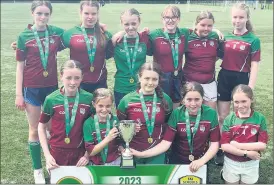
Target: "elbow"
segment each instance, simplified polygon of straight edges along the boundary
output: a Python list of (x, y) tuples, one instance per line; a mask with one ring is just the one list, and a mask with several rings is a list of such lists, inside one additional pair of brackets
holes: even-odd
[(260, 151), (264, 151), (265, 150), (267, 146), (266, 143), (261, 143)]

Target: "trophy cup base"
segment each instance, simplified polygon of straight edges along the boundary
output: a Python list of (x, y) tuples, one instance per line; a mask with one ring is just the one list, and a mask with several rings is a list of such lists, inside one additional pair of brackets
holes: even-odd
[(125, 169), (131, 169), (136, 168), (136, 164), (133, 158), (124, 158), (122, 157), (121, 159), (120, 168)]

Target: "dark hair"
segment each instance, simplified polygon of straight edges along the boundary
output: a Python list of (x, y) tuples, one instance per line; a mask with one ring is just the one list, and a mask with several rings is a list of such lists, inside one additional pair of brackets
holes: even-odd
[(121, 22), (122, 21), (122, 17), (125, 15), (136, 15), (138, 17), (139, 23), (141, 21), (140, 16), (141, 12), (140, 14), (135, 8), (132, 8), (128, 9), (122, 12), (120, 18)]
[(37, 7), (39, 6), (43, 6), (44, 5), (49, 8), (50, 12), (51, 15), (52, 13), (52, 6), (50, 1), (36, 0), (34, 0), (32, 3), (31, 8), (31, 12), (34, 12)]
[(197, 91), (201, 96), (202, 98), (204, 95), (204, 91), (202, 85), (196, 82), (186, 82), (183, 86), (181, 92), (182, 100), (185, 97), (187, 93), (193, 91)]
[[(148, 70), (153, 71), (157, 73), (158, 73), (159, 77), (159, 81), (160, 83), (162, 73), (161, 70), (160, 65), (154, 62), (145, 62), (140, 68), (138, 73), (139, 77), (141, 77), (144, 70)], [(169, 111), (170, 109), (166, 100), (165, 100), (162, 88), (161, 88), (159, 84), (155, 89), (156, 94), (161, 100), (161, 104), (162, 104), (165, 111)], [(140, 88), (140, 83), (138, 83), (138, 88)]]
[(241, 85), (237, 85), (233, 90), (231, 96), (231, 97), (233, 101), (233, 97), (235, 93), (242, 92), (250, 99), (252, 100), (251, 107), (251, 109), (254, 109), (254, 102), (253, 104), (254, 96), (253, 91), (249, 86), (244, 84), (239, 84)]
[(69, 60), (65, 62), (64, 62), (62, 66), (61, 65), (60, 73), (62, 75), (64, 71), (64, 69), (70, 68), (69, 69), (77, 68), (81, 70), (81, 71), (83, 75), (83, 70), (82, 65), (81, 63), (75, 60)]
[[(104, 47), (106, 44), (106, 39), (104, 33), (101, 32), (101, 29), (99, 23), (99, 19), (98, 19), (94, 27), (95, 29), (95, 35), (97, 40), (98, 38), (98, 44), (99, 42), (102, 47)], [(83, 6), (87, 6), (96, 7), (98, 12), (99, 12), (99, 8), (100, 6), (98, 2), (96, 1), (88, 0), (84, 0), (80, 2), (80, 8), (81, 12), (83, 10)]]
[(237, 3), (233, 5), (232, 9), (236, 8), (242, 10), (244, 10), (245, 11), (247, 15), (247, 19), (248, 19), (246, 23), (246, 29), (250, 32), (254, 32), (253, 27), (250, 20), (250, 11), (249, 6), (244, 3)]
[(94, 97), (93, 98), (93, 102), (96, 104), (100, 99), (104, 99), (105, 98), (110, 97), (113, 103), (114, 99), (113, 94), (110, 89), (104, 88), (99, 88), (97, 89), (93, 92)]

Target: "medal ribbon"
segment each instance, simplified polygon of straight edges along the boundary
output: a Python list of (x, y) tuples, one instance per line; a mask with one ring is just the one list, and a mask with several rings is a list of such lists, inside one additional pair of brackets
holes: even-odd
[(170, 40), (170, 38), (167, 32), (164, 32), (165, 38), (169, 41), (172, 53), (173, 58), (173, 62), (175, 70), (178, 68), (178, 64), (179, 56), (178, 57), (179, 53), (178, 55), (179, 51), (178, 49), (179, 45), (179, 42), (178, 37), (179, 39), (177, 32), (176, 32), (174, 41), (175, 43), (175, 49), (172, 45), (172, 40)]
[(134, 69), (134, 67), (135, 63), (138, 50), (139, 38), (139, 36), (136, 37), (134, 49), (132, 57), (132, 60), (130, 57), (127, 41), (127, 39), (126, 35), (124, 35), (123, 40), (124, 45), (124, 49), (126, 53), (127, 63), (132, 76), (135, 76), (133, 71)]
[(143, 114), (145, 119), (148, 130), (149, 135), (151, 138), (154, 128), (154, 126), (156, 114), (156, 110), (157, 96), (155, 92), (154, 91), (153, 102), (152, 109), (151, 120), (149, 120), (148, 112), (147, 111), (147, 107), (145, 103), (144, 97), (142, 92), (139, 93), (142, 107)]
[(193, 145), (194, 137), (197, 132), (199, 125), (199, 124), (201, 117), (201, 108), (199, 108), (196, 119), (193, 131), (192, 138), (191, 137), (190, 121), (189, 117), (189, 113), (187, 109), (185, 111), (186, 126), (187, 138), (191, 154), (192, 154), (193, 150)]
[(81, 26), (81, 28), (85, 41), (87, 49), (89, 60), (92, 67), (94, 61), (96, 50), (97, 44), (97, 40), (95, 36), (93, 36), (93, 46), (91, 50), (90, 43), (90, 39), (88, 37), (84, 26)]
[(64, 103), (65, 115), (66, 131), (67, 138), (71, 130), (75, 123), (75, 119), (78, 107), (79, 101), (79, 93), (77, 89), (76, 96), (74, 103), (73, 108), (71, 112), (71, 119), (70, 117), (69, 110), (69, 106), (68, 99), (66, 95), (64, 95)]
[[(100, 132), (99, 121), (98, 116), (96, 115), (94, 115), (94, 119), (96, 132), (96, 135), (98, 143), (100, 143), (102, 140)], [(108, 150), (108, 146), (107, 144), (101, 152), (100, 153), (103, 161), (105, 164), (107, 157)], [(107, 117), (107, 121), (106, 136), (107, 136), (110, 130), (110, 119), (108, 115)]]
[(44, 69), (44, 71), (46, 71), (48, 62), (49, 48), (49, 33), (47, 29), (45, 31), (45, 39), (44, 41), (45, 51), (43, 51), (43, 48), (35, 26), (34, 24), (31, 28), (33, 32), (34, 36), (38, 46), (41, 59), (42, 65)]

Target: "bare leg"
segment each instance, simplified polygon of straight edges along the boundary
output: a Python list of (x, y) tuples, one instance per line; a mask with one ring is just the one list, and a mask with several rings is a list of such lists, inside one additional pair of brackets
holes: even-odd
[(224, 120), (228, 115), (230, 111), (230, 101), (218, 101), (217, 104), (218, 111), (219, 121), (220, 130), (221, 132), (222, 128)]
[(203, 100), (203, 104), (207, 105), (212, 108), (216, 110), (217, 106), (217, 102), (216, 101), (212, 102), (214, 101), (209, 101)]

